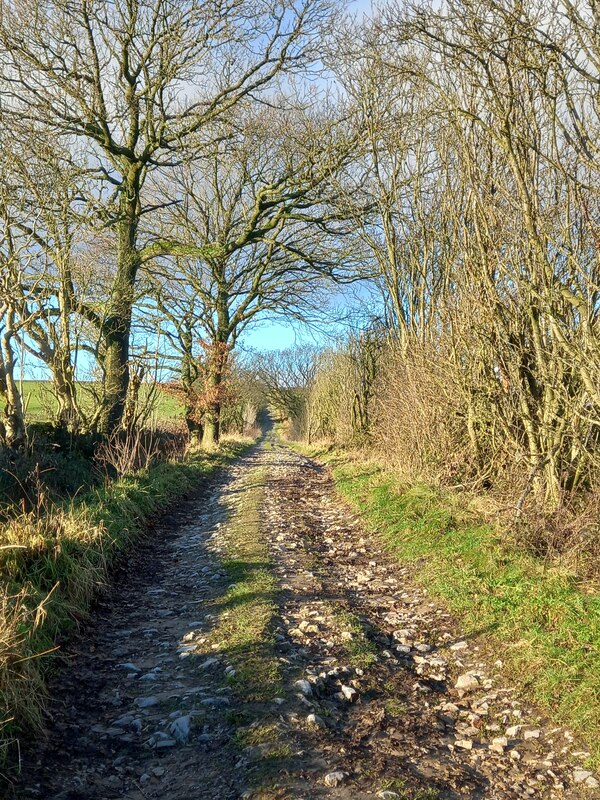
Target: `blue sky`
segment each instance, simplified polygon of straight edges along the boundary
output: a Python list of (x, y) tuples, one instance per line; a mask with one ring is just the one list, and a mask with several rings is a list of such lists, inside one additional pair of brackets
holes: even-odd
[[(344, 325), (324, 325), (318, 333), (304, 326), (277, 320), (258, 322), (243, 335), (241, 342), (241, 346), (259, 350), (285, 349), (295, 346), (298, 342), (307, 341), (321, 344), (333, 343), (336, 337), (344, 333)], [(372, 10), (372, 0), (349, 0), (348, 5), (350, 12), (363, 12), (369, 14)]]
[(293, 327), (290, 323), (270, 321), (266, 321), (258, 323), (243, 336), (242, 341), (242, 346), (258, 350), (262, 350), (283, 349), (292, 347), (299, 341), (306, 339), (309, 335), (309, 331), (302, 326), (297, 326)]
[[(322, 323), (319, 327), (303, 325), (297, 322), (279, 319), (258, 320), (242, 336), (239, 343), (241, 349), (266, 350), (291, 348), (302, 342), (324, 345), (333, 344), (347, 329), (346, 325), (332, 321)], [(46, 369), (29, 355), (25, 354), (22, 367), (25, 378), (48, 378)], [(347, 8), (352, 12), (369, 14), (372, 9), (372, 0), (349, 0)], [(359, 298), (349, 299), (338, 298), (342, 306), (364, 308), (367, 292), (359, 291)], [(86, 363), (88, 359), (80, 353), (81, 360)]]

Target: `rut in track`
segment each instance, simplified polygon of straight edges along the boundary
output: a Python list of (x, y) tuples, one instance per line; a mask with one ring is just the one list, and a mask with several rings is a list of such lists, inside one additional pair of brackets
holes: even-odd
[[(501, 663), (485, 658), (478, 642), (465, 640), (450, 616), (410, 582), (408, 572), (397, 565), (338, 498), (324, 468), (270, 439), (223, 472), (201, 496), (185, 502), (133, 557), (126, 573), (98, 604), (88, 627), (68, 651), (69, 664), (55, 679), (47, 740), (24, 749), (22, 774), (10, 797), (50, 800), (177, 799), (374, 798), (572, 798), (597, 796), (593, 778), (580, 767), (584, 758), (568, 732), (541, 719), (501, 676)], [(236, 613), (236, 608), (222, 607), (232, 582), (224, 561), (231, 528), (257, 490), (260, 494), (260, 522), (254, 532), (268, 548), (278, 587), (269, 640), (264, 640), (280, 675), (259, 699), (247, 696), (233, 675), (244, 654), (211, 635), (222, 617)], [(239, 604), (257, 600), (240, 595)]]

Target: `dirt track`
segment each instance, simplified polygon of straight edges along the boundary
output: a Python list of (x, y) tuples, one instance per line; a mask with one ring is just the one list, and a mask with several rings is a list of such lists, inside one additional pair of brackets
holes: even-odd
[[(408, 572), (396, 564), (338, 498), (325, 470), (270, 439), (223, 473), (202, 496), (184, 503), (132, 558), (129, 567), (97, 607), (85, 632), (69, 649), (70, 665), (55, 679), (48, 741), (24, 751), (22, 776), (11, 797), (71, 800), (239, 798), (419, 798), (567, 798), (599, 796), (567, 731), (541, 719), (501, 676), (501, 662), (485, 656), (477, 641), (467, 641), (447, 613), (411, 584)], [(227, 648), (213, 650), (209, 634), (219, 614), (218, 601), (230, 580), (220, 567), (221, 541), (229, 521), (243, 503), (249, 474), (259, 467), (265, 478), (259, 534), (268, 540), (279, 585), (274, 647), (284, 682), (276, 697), (264, 703), (247, 702), (227, 683), (225, 670), (231, 669)], [(251, 733), (269, 730), (268, 740), (253, 744)]]

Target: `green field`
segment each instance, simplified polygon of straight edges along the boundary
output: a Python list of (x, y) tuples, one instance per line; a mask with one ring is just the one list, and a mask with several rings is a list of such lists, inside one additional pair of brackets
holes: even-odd
[[(51, 382), (46, 380), (24, 380), (21, 385), (27, 420), (39, 422), (51, 420), (56, 406), (56, 401), (53, 394)], [(158, 420), (177, 420), (182, 418), (182, 408), (175, 399), (158, 389), (153, 410), (153, 416)], [(94, 394), (99, 386), (93, 382), (78, 382), (78, 397), (83, 409), (88, 410), (92, 408), (94, 400)], [(141, 391), (147, 394), (150, 390), (150, 386), (143, 386)]]

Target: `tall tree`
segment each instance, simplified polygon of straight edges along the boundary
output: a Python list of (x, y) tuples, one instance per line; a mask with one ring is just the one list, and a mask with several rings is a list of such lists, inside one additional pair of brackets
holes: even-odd
[(184, 384), (196, 379), (192, 349), (202, 339), (211, 365), (207, 379), (215, 399), (207, 405), (203, 428), (204, 444), (210, 445), (219, 439), (219, 389), (229, 356), (241, 333), (254, 321), (269, 314), (303, 319), (328, 304), (323, 295), (334, 283), (355, 279), (356, 254), (351, 246), (352, 225), (332, 208), (332, 178), (352, 154), (355, 140), (342, 118), (326, 113), (304, 113), (300, 108), (245, 116), (236, 122), (237, 134), (221, 142), (210, 155), (181, 170), (177, 192), (183, 201), (171, 210), (164, 228), (174, 232), (175, 240), (159, 240), (156, 247), (178, 255), (166, 262), (164, 273), (153, 267), (155, 287), (149, 292), (177, 335), (171, 337), (182, 353)]
[(190, 0), (184, 4), (176, 0), (13, 0), (2, 4), (0, 15), (0, 58), (4, 116), (30, 122), (41, 136), (58, 137), (70, 143), (72, 156), (96, 182), (92, 200), (103, 224), (113, 228), (116, 242), (115, 264), (102, 313), (91, 304), (81, 304), (78, 310), (100, 331), (104, 382), (100, 428), (108, 432), (120, 422), (127, 392), (130, 330), (137, 275), (145, 256), (140, 234), (140, 220), (161, 205), (143, 192), (151, 173), (170, 169), (191, 155), (192, 150), (206, 143), (208, 127), (236, 104), (258, 95), (278, 74), (304, 67), (314, 56), (319, 35), (331, 9), (330, 0), (213, 0)]

